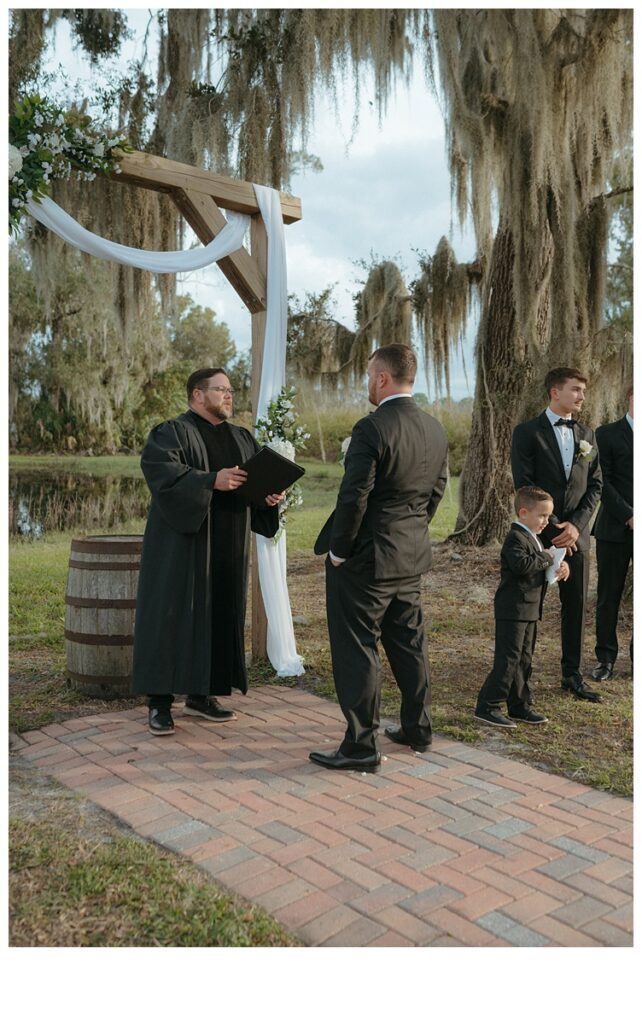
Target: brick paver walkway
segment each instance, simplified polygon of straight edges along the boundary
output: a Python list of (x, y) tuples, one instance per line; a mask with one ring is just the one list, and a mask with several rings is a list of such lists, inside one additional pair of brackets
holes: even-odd
[(27, 733), (16, 742), (22, 756), (129, 824), (136, 832), (190, 858), (218, 882), (261, 905), (310, 946), (628, 946), (632, 944), (632, 802), (438, 736), (429, 754), (416, 755), (380, 736), (386, 760), (379, 775), (327, 771), (308, 762), (310, 749), (334, 749), (344, 732), (338, 706), (298, 689), (268, 686), (237, 702), (238, 720), (220, 727), (175, 711), (176, 731), (173, 737), (152, 737), (147, 731), (144, 708), (80, 718)]

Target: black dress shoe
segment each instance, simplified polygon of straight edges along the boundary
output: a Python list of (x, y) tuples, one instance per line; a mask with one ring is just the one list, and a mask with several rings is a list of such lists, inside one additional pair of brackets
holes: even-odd
[(520, 722), (533, 725), (537, 725), (547, 723), (548, 719), (544, 715), (529, 708), (515, 713), (509, 712), (510, 718), (514, 721)]
[(574, 677), (570, 677), (562, 680), (561, 687), (562, 691), (570, 691), (578, 699), (585, 700), (591, 702), (597, 703), (602, 701), (602, 697), (596, 692), (589, 689), (583, 681)]
[(604, 662), (606, 663), (598, 662), (591, 674), (592, 678), (597, 681), (605, 681), (609, 679), (613, 676), (613, 663)]
[(353, 758), (343, 755), (338, 751), (332, 753), (316, 752), (309, 753), (309, 759), (315, 763), (329, 769), (342, 770), (354, 770), (363, 772), (374, 773), (380, 771), (381, 761), (381, 754), (377, 752), (364, 758)]
[(397, 728), (385, 728), (384, 732), (387, 737), (394, 742), (399, 744), (408, 746), (413, 750), (417, 752), (426, 752), (430, 747), (432, 743), (413, 740), (407, 736), (401, 727)]
[(154, 735), (169, 735), (174, 733), (174, 722), (169, 709), (157, 708), (149, 708), (148, 721), (148, 727), (150, 732)]
[(190, 697), (188, 696), (185, 701), (183, 714), (202, 717), (210, 721), (217, 723), (222, 723), (236, 720), (236, 715), (231, 711), (224, 708), (215, 697)]

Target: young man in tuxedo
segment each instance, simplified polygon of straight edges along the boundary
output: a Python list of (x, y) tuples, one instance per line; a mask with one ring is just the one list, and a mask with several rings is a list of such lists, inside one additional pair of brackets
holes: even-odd
[(345, 461), (345, 470), (335, 510), (316, 540), (315, 554), (326, 553), (326, 605), (335, 687), (347, 725), (343, 741), (335, 753), (312, 752), (309, 759), (327, 768), (378, 771), (381, 759), (377, 746), (380, 694), (378, 639), (382, 643), (401, 693), (400, 728), (385, 729), (389, 740), (425, 752), (431, 744), (430, 686), (421, 601), (421, 575), (432, 565), (428, 526), (443, 494), (447, 479), (448, 442), (439, 421), (420, 410), (411, 396), (418, 362), (411, 348), (394, 344), (380, 348), (371, 355), (368, 366), (368, 398), (377, 410), (355, 424)]
[[(512, 523), (501, 552), (501, 580), (494, 599), (495, 629), (495, 647), (493, 667), (480, 690), (474, 717), (485, 724), (506, 728), (515, 728), (515, 722), (536, 725), (547, 722), (546, 717), (532, 708), (532, 693), (529, 683), (538, 622), (541, 618), (543, 602), (547, 587), (546, 571), (554, 562), (553, 549), (547, 552), (539, 538), (553, 512), (553, 500), (547, 492), (537, 487), (522, 487), (516, 492), (514, 506), (517, 517)], [(562, 561), (556, 573), (556, 581), (565, 580), (569, 575), (568, 562)], [(500, 709), (506, 701), (509, 717), (505, 716)]]
[(561, 605), (562, 690), (572, 692), (577, 699), (600, 703), (600, 695), (588, 687), (583, 679), (581, 666), (588, 582), (590, 537), (588, 524), (599, 502), (602, 486), (602, 476), (594, 432), (572, 417), (580, 413), (585, 399), (587, 378), (578, 368), (560, 367), (549, 371), (544, 382), (550, 400), (548, 408), (537, 417), (517, 426), (513, 432), (511, 458), (513, 479), (516, 489), (526, 486), (537, 486), (551, 494), (554, 504), (554, 513), (542, 535), (545, 543), (566, 548), (570, 571), (570, 577), (558, 585)]
[[(596, 617), (596, 666), (592, 673), (594, 680), (607, 680), (612, 676), (618, 652), (617, 629), (618, 614), (628, 568), (633, 555), (633, 386), (627, 390), (628, 412), (621, 420), (597, 428), (596, 435), (604, 481), (600, 508), (592, 532), (596, 539), (596, 548), (598, 575)], [(631, 639), (630, 654), (632, 661), (633, 651)]]

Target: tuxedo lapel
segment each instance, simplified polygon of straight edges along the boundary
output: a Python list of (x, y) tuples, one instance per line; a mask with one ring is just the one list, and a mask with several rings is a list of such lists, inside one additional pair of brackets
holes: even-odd
[[(542, 413), (539, 418), (540, 429), (544, 438), (550, 449), (559, 471), (564, 481), (567, 480), (566, 474), (559, 446), (554, 429), (546, 413)], [(575, 426), (573, 429), (575, 434)]]
[(530, 547), (535, 551), (539, 553), (543, 550), (543, 542), (540, 548), (540, 543), (529, 531), (513, 522), (511, 529)]
[(633, 432), (628, 421), (625, 416), (619, 421), (621, 426), (621, 433), (625, 443), (632, 453), (633, 449)]
[(571, 468), (571, 473), (579, 461), (580, 447), (580, 429), (578, 424), (574, 423), (572, 428), (574, 440), (574, 447), (573, 460)]

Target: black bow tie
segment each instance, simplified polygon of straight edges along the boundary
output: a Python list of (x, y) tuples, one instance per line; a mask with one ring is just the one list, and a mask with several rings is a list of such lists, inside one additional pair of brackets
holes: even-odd
[(566, 419), (560, 418), (552, 425), (556, 427), (563, 426), (571, 428), (578, 422), (572, 419)]

